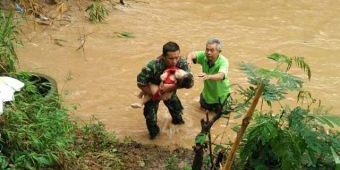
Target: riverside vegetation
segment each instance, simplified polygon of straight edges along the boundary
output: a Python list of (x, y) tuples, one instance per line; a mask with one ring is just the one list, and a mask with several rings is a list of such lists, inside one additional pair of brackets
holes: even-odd
[(116, 138), (115, 133), (106, 131), (105, 126), (99, 121), (95, 117), (88, 123), (75, 122), (69, 115), (70, 110), (62, 106), (62, 100), (60, 95), (55, 91), (49, 92), (40, 89), (41, 85), (46, 88), (54, 84), (48, 83), (40, 85), (33, 79), (31, 73), (15, 69), (18, 59), (14, 49), (21, 45), (16, 36), (20, 31), (18, 24), (20, 19), (14, 19), (14, 12), (0, 10), (0, 46), (1, 50), (0, 56), (1, 76), (9, 76), (17, 79), (25, 83), (24, 88), (15, 94), (15, 100), (12, 102), (5, 103), (3, 115), (0, 116), (0, 169), (16, 170), (28, 169), (32, 170), (37, 169), (120, 169), (178, 169), (184, 167), (191, 162), (190, 160), (191, 150), (180, 148), (173, 150), (167, 148), (154, 145), (143, 145), (138, 143), (131, 138), (127, 137), (121, 141)]
[[(165, 147), (141, 144), (128, 137), (121, 140), (117, 139), (114, 132), (108, 132), (103, 124), (94, 117), (90, 123), (75, 122), (69, 115), (70, 110), (63, 106), (61, 97), (57, 92), (47, 96), (41, 93), (35, 83), (30, 78), (30, 73), (16, 70), (15, 65), (17, 61), (15, 49), (20, 43), (16, 38), (19, 29), (11, 12), (0, 10), (1, 22), (0, 29), (0, 52), (1, 75), (11, 76), (25, 83), (25, 87), (15, 95), (15, 101), (5, 104), (4, 113), (0, 118), (0, 169), (114, 169), (165, 169), (169, 170), (182, 169), (191, 169), (194, 154), (192, 150), (181, 148), (170, 150)], [(259, 85), (263, 85), (264, 89), (260, 101), (260, 107), (256, 110), (237, 152), (232, 169), (277, 169), (288, 170), (293, 169), (326, 170), (338, 168), (338, 158), (340, 147), (340, 136), (336, 126), (340, 125), (340, 117), (329, 114), (329, 110), (318, 100), (313, 98), (311, 93), (303, 89), (303, 78), (295, 76), (289, 73), (292, 66), (296, 66), (306, 73), (308, 80), (312, 75), (311, 69), (302, 57), (289, 57), (280, 53), (275, 53), (267, 57), (276, 64), (270, 69), (255, 66), (251, 64), (243, 63), (239, 66), (248, 79), (249, 87), (234, 85), (237, 92), (233, 105), (234, 110), (231, 115), (242, 115), (249, 106)], [(220, 165), (223, 165), (229, 153), (233, 141), (210, 144), (212, 153), (204, 155), (202, 169), (221, 168), (217, 166), (213, 166), (211, 162), (215, 161), (220, 153), (224, 154)], [(297, 105), (285, 104), (286, 95), (296, 95)], [(193, 142), (203, 144), (208, 142), (207, 138), (209, 134), (205, 133)], [(237, 133), (241, 126), (237, 126), (233, 128)]]

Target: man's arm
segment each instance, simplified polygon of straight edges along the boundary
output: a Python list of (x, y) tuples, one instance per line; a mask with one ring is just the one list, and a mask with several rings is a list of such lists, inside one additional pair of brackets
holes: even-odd
[(196, 59), (196, 55), (194, 50), (193, 52), (192, 52), (188, 54), (186, 59), (187, 61), (188, 66), (191, 67), (192, 64), (197, 63), (193, 61), (197, 60)]
[(221, 72), (215, 74), (209, 75), (205, 73), (202, 73), (198, 76), (200, 77), (204, 80), (211, 80), (215, 81), (222, 80), (225, 78), (225, 73)]
[(150, 86), (138, 86), (144, 94), (152, 96), (152, 94)]
[(141, 71), (137, 76), (137, 84), (138, 88), (142, 90), (143, 92), (144, 93), (148, 95), (152, 95), (152, 92), (149, 84), (150, 82), (151, 76), (152, 78), (153, 69), (152, 64), (153, 66), (153, 62), (151, 60), (144, 68), (143, 67)]
[(228, 69), (228, 65), (229, 65), (227, 60), (224, 60), (221, 64), (217, 73), (215, 74), (207, 75), (206, 73), (202, 73), (198, 76), (200, 77), (204, 80), (209, 80), (216, 81), (223, 80), (227, 77)]
[(165, 79), (169, 76), (173, 76), (170, 74), (174, 74), (175, 73), (171, 73), (166, 70), (161, 76), (161, 82), (159, 86), (160, 92), (161, 94), (168, 93), (175, 91), (178, 88), (174, 85), (176, 84), (164, 84)]

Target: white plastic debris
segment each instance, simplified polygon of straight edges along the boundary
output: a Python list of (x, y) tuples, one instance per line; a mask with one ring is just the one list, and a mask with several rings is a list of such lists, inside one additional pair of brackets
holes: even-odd
[(3, 106), (4, 102), (11, 101), (15, 100), (14, 99), (14, 92), (16, 91), (20, 91), (23, 86), (24, 88), (24, 83), (16, 79), (10, 77), (2, 76), (0, 78), (0, 116), (3, 112)]

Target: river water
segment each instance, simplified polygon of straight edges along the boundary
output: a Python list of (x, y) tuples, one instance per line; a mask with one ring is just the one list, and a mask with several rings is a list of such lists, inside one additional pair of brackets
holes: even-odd
[[(203, 84), (200, 79), (195, 79), (195, 86), (191, 89), (178, 90), (178, 94), (184, 106), (184, 119), (186, 123), (180, 126), (172, 126), (170, 117), (162, 102), (158, 112), (158, 122), (161, 129), (161, 135), (153, 141), (149, 141), (142, 109), (132, 109), (129, 104), (139, 101), (135, 95), (139, 91), (136, 85), (136, 76), (144, 65), (150, 60), (161, 54), (162, 45), (168, 41), (175, 41), (180, 45), (182, 55), (186, 55), (193, 50), (204, 50), (207, 38), (212, 37), (220, 37), (224, 43), (222, 54), (228, 57), (230, 63), (229, 76), (232, 83), (246, 84), (245, 75), (238, 70), (238, 64), (242, 62), (249, 62), (262, 67), (271, 67), (271, 62), (265, 57), (274, 52), (278, 52), (291, 56), (303, 56), (312, 69), (312, 78), (310, 82), (301, 72), (295, 72), (307, 81), (305, 85), (306, 89), (311, 91), (314, 97), (322, 100), (324, 104), (332, 109), (330, 113), (339, 115), (340, 107), (338, 103), (340, 99), (338, 91), (340, 84), (340, 3), (336, 0), (326, 0), (322, 1), (310, 0), (185, 0), (141, 0), (139, 1), (127, 1), (128, 6), (109, 7), (110, 13), (105, 23), (101, 24), (91, 24), (86, 17), (85, 7), (74, 4), (68, 6), (68, 10), (61, 18), (56, 18), (55, 23), (49, 26), (42, 26), (28, 22), (23, 28), (22, 40), (25, 46), (17, 50), (20, 62), (19, 69), (44, 73), (56, 79), (58, 83), (58, 88), (67, 107), (74, 106), (75, 110), (71, 112), (71, 116), (79, 121), (87, 121), (93, 115), (105, 124), (108, 129), (116, 132), (118, 137), (129, 136), (141, 142), (172, 146), (181, 145), (187, 147), (193, 146), (195, 136), (200, 130), (200, 119), (205, 118), (205, 113), (199, 109), (198, 97)], [(234, 118), (232, 113), (228, 126), (225, 118), (220, 119), (213, 127), (213, 139), (225, 142), (228, 138), (234, 140), (235, 134), (229, 129), (240, 121)], [(135, 37), (131, 38), (123, 38), (116, 35), (123, 32), (129, 32)], [(81, 37), (85, 38), (84, 50), (76, 50), (81, 44)], [(195, 65), (192, 70), (197, 75), (200, 71), (200, 65)], [(294, 101), (295, 97), (290, 97), (289, 101)]]

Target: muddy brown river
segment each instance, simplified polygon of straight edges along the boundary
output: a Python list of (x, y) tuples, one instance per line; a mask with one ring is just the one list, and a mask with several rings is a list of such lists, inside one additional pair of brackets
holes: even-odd
[[(232, 83), (246, 84), (245, 75), (239, 71), (238, 66), (239, 62), (250, 62), (262, 67), (271, 67), (271, 62), (265, 57), (274, 52), (278, 52), (291, 56), (303, 56), (312, 69), (312, 79), (308, 82), (302, 72), (296, 72), (306, 80), (305, 88), (311, 91), (315, 98), (322, 100), (323, 104), (332, 109), (330, 113), (338, 115), (340, 110), (339, 100), (340, 72), (340, 3), (336, 0), (326, 0), (322, 1), (310, 0), (207, 0), (141, 0), (139, 1), (127, 1), (128, 7), (118, 6), (110, 8), (110, 13), (105, 23), (101, 24), (92, 24), (86, 19), (87, 15), (84, 9), (80, 10), (76, 5), (70, 6), (61, 19), (49, 26), (42, 26), (29, 22), (23, 28), (22, 40), (25, 46), (17, 49), (20, 63), (19, 68), (23, 70), (45, 73), (56, 79), (59, 91), (68, 108), (77, 108), (70, 113), (72, 117), (80, 121), (87, 121), (93, 115), (105, 124), (108, 129), (116, 132), (118, 137), (130, 136), (140, 142), (174, 146), (179, 145), (189, 147), (194, 144), (194, 138), (200, 130), (199, 120), (205, 117), (204, 112), (199, 109), (198, 98), (203, 85), (202, 80), (196, 79), (194, 88), (187, 90), (179, 90), (178, 94), (184, 106), (184, 119), (186, 123), (180, 126), (172, 126), (170, 115), (162, 102), (158, 112), (158, 122), (161, 129), (161, 135), (153, 141), (149, 140), (142, 109), (132, 109), (129, 104), (139, 101), (135, 95), (139, 91), (136, 85), (136, 76), (144, 65), (150, 60), (161, 54), (162, 45), (170, 40), (179, 43), (182, 55), (186, 56), (190, 51), (204, 49), (206, 40), (210, 37), (220, 37), (224, 43), (222, 54), (228, 57), (230, 63), (229, 76)], [(229, 139), (234, 139), (235, 135), (229, 128), (240, 120), (232, 117), (228, 126), (226, 119), (221, 119), (212, 127), (213, 139), (225, 142)], [(116, 35), (123, 32), (131, 32), (134, 38), (123, 38)], [(76, 50), (81, 44), (80, 38), (85, 36), (84, 50)], [(193, 72), (198, 74), (200, 70), (200, 65), (194, 65)], [(295, 101), (293, 96), (289, 101)]]

